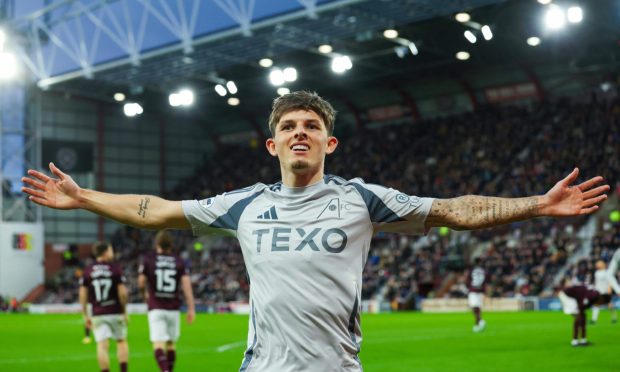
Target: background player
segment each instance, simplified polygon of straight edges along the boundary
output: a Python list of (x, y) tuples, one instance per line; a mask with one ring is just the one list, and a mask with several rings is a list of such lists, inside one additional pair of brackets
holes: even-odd
[(482, 318), (481, 311), (484, 300), (484, 293), (486, 281), (486, 276), (481, 264), (481, 260), (478, 256), (474, 261), (473, 267), (470, 269), (468, 277), (468, 303), (474, 315), (475, 321), (473, 328), (473, 332), (479, 332), (485, 329), (486, 323)]
[(36, 203), (58, 209), (82, 208), (128, 225), (157, 229), (174, 228), (191, 229), (198, 235), (216, 232), (236, 236), (239, 240), (250, 279), (250, 328), (242, 371), (323, 371), (336, 368), (341, 371), (362, 371), (358, 356), (361, 341), (360, 308), (362, 273), (374, 232), (423, 233), (431, 227), (445, 226), (458, 230), (481, 229), (543, 216), (553, 217), (582, 215), (594, 212), (607, 197), (608, 185), (599, 185), (603, 179), (599, 176), (573, 186), (579, 174), (578, 168), (558, 182), (544, 195), (516, 198), (501, 198), (470, 195), (447, 199), (420, 198), (377, 185), (366, 184), (360, 179), (346, 180), (324, 174), (325, 157), (336, 150), (339, 141), (333, 135), (335, 112), (330, 104), (313, 92), (294, 92), (275, 99), (269, 122), (272, 137), (266, 140), (267, 151), (279, 160), (282, 181), (272, 185), (259, 184), (203, 200), (169, 201), (148, 195), (115, 195), (80, 188), (70, 177), (50, 163), (50, 169), (57, 179), (31, 169), (22, 181), (29, 186), (22, 189)]
[[(88, 327), (93, 329), (94, 338), (97, 343), (97, 358), (101, 372), (109, 372), (109, 338), (117, 341), (117, 355), (120, 365), (121, 372), (126, 372), (128, 365), (127, 322), (126, 307), (128, 295), (121, 267), (113, 263), (114, 255), (112, 246), (107, 243), (96, 243), (93, 247), (93, 253), (96, 258), (96, 262), (86, 267), (83, 276), (80, 280), (79, 300), (81, 304), (85, 323)], [(89, 316), (87, 303), (91, 303), (93, 318)]]
[(598, 291), (601, 295), (600, 306), (593, 306), (592, 311), (591, 323), (594, 324), (598, 321), (598, 317), (600, 312), (600, 308), (607, 305), (611, 313), (611, 320), (614, 324), (617, 320), (617, 313), (612, 300), (612, 290), (610, 285), (605, 262), (599, 259), (596, 263), (596, 270), (594, 273), (594, 289)]
[(571, 280), (566, 280), (567, 286), (563, 289), (559, 295), (560, 300), (562, 303), (565, 313), (573, 315), (574, 319), (573, 324), (573, 337), (571, 343), (572, 346), (587, 346), (588, 342), (586, 336), (586, 316), (585, 311), (590, 307), (601, 303), (601, 297), (599, 292), (582, 284), (574, 285), (570, 285)]
[(180, 257), (174, 254), (172, 238), (168, 232), (162, 230), (157, 233), (155, 239), (155, 252), (146, 256), (139, 270), (138, 286), (148, 305), (148, 315), (150, 339), (153, 344), (154, 354), (159, 367), (162, 372), (173, 372), (176, 356), (176, 343), (180, 335), (180, 326), (179, 322), (181, 302), (178, 292), (182, 289), (187, 305), (187, 321), (190, 325), (195, 319), (195, 305), (188, 270)]
[(617, 275), (620, 270), (620, 247), (614, 253), (610, 261), (609, 266), (607, 271), (609, 283), (612, 288), (617, 295), (620, 295), (620, 285), (617, 279)]

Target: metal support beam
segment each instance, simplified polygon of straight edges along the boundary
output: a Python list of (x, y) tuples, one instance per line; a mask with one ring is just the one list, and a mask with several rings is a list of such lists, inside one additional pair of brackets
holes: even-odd
[(418, 108), (417, 104), (414, 98), (406, 91), (404, 89), (398, 88), (397, 91), (409, 108), (410, 110), (410, 115), (412, 120), (412, 124), (414, 124), (419, 121), (420, 121), (421, 117)]
[(537, 99), (542, 102), (546, 97), (546, 93), (538, 76), (532, 69), (531, 67), (527, 66), (523, 66), (523, 68), (530, 82), (535, 85)]
[(348, 109), (350, 110), (354, 117), (356, 122), (356, 128), (359, 130), (363, 129), (364, 125), (364, 122), (362, 118), (361, 112), (354, 103), (347, 99), (345, 99), (344, 102)]
[(165, 132), (166, 122), (163, 118), (159, 120), (159, 167), (160, 195), (164, 194), (166, 190), (166, 178), (167, 180), (166, 171), (166, 149)]
[(460, 80), (459, 83), (467, 95), (474, 111), (478, 109), (479, 105), (479, 103), (474, 91), (470, 84), (466, 81), (464, 80)]
[[(105, 184), (104, 169), (105, 162), (104, 161), (104, 149), (105, 141), (104, 143), (105, 125), (105, 109), (103, 104), (99, 103), (97, 105), (97, 157), (98, 155), (97, 164), (97, 190), (104, 191)], [(103, 217), (98, 216), (97, 221), (97, 225), (98, 241), (104, 241), (105, 231), (104, 226), (105, 222)]]

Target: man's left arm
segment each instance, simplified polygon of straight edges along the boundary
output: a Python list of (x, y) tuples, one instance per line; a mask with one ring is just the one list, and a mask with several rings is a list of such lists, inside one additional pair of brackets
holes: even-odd
[(87, 287), (83, 286), (80, 286), (79, 291), (79, 302), (81, 306), (83, 319), (86, 327), (89, 328), (91, 327), (91, 320), (88, 311), (88, 291)]
[(426, 228), (445, 226), (457, 230), (470, 230), (487, 228), (529, 219), (539, 217), (558, 217), (584, 215), (592, 213), (598, 209), (598, 204), (607, 199), (606, 192), (610, 189), (609, 185), (597, 186), (604, 180), (600, 176), (592, 178), (576, 186), (572, 186), (580, 171), (576, 168), (565, 178), (554, 185), (545, 195), (520, 198), (505, 198), (468, 195), (450, 199), (438, 199), (434, 200), (425, 223)]

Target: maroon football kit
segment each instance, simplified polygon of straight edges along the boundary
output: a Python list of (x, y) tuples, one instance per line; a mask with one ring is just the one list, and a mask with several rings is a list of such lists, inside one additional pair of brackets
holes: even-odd
[(85, 267), (83, 276), (80, 280), (80, 285), (87, 288), (89, 302), (92, 306), (92, 316), (116, 314), (123, 314), (124, 311), (120, 302), (118, 290), (118, 285), (126, 282), (120, 266), (113, 263), (104, 263), (98, 262)]
[(143, 263), (140, 267), (140, 274), (145, 275), (147, 280), (148, 300), (147, 302), (148, 310), (160, 309), (161, 310), (179, 310), (181, 306), (180, 290), (181, 286), (181, 279), (183, 275), (188, 275), (188, 271), (182, 259), (176, 255), (162, 254), (149, 254), (144, 258)]

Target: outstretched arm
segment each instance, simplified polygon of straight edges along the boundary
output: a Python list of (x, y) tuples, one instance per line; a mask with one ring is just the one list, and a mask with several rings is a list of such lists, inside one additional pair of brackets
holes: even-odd
[(54, 164), (50, 162), (50, 171), (58, 178), (53, 178), (35, 170), (28, 170), (29, 177), (23, 177), (22, 181), (30, 187), (22, 187), (23, 192), (29, 195), (29, 199), (37, 204), (56, 209), (84, 209), (121, 223), (141, 228), (158, 229), (172, 228), (179, 229), (189, 229), (190, 226), (184, 215), (180, 201), (169, 201), (155, 196), (143, 195), (116, 195), (80, 188), (72, 178), (58, 169)]
[(438, 199), (434, 201), (426, 221), (426, 228), (446, 226), (456, 230), (467, 230), (487, 228), (543, 216), (553, 217), (572, 216), (590, 214), (598, 209), (598, 204), (607, 199), (606, 193), (609, 189), (609, 185), (596, 186), (603, 181), (603, 177), (595, 177), (576, 186), (570, 186), (576, 179), (579, 172), (577, 168), (564, 179), (560, 181), (544, 195), (520, 198), (504, 198), (470, 195), (449, 199)]

